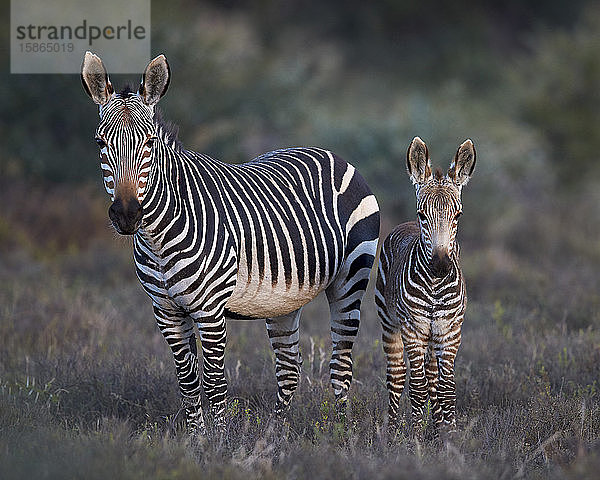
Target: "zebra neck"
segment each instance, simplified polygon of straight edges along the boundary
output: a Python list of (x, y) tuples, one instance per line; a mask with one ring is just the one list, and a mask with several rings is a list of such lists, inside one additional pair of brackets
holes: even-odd
[[(418, 254), (420, 258), (424, 259), (426, 264), (428, 256), (427, 251), (427, 247), (420, 234), (418, 240), (414, 243), (413, 247), (413, 251), (414, 251)], [(460, 249), (459, 245), (457, 241), (455, 241), (454, 246), (452, 250), (449, 255), (453, 262), (458, 260), (459, 258)]]
[(411, 255), (414, 260), (415, 264), (414, 268), (416, 272), (423, 274), (424, 272), (428, 278), (431, 277), (429, 266), (429, 261), (427, 251), (427, 247), (423, 241), (422, 237), (419, 234), (419, 238), (413, 247), (413, 254)]
[[(422, 237), (419, 234), (419, 239), (414, 243), (411, 256), (415, 264), (416, 272), (428, 279), (435, 284), (441, 280), (431, 273), (429, 257), (427, 251), (427, 247), (423, 241)], [(459, 253), (460, 249), (458, 243), (454, 242), (454, 247), (449, 256), (452, 264), (452, 270), (459, 270)]]
[(218, 173), (212, 171), (216, 165), (223, 167), (224, 165), (203, 155), (180, 149), (175, 149), (161, 143), (150, 174), (147, 197), (143, 201), (144, 215), (139, 237), (158, 257), (174, 254), (175, 244), (181, 249), (202, 249), (212, 245), (202, 239), (211, 238), (228, 225), (228, 218), (224, 207), (213, 200), (220, 195), (218, 183)]
[(177, 230), (178, 219), (186, 215), (186, 204), (191, 201), (184, 192), (189, 172), (186, 171), (183, 156), (180, 152), (171, 148), (166, 144), (161, 142), (157, 149), (156, 155), (150, 171), (146, 197), (143, 203), (144, 215), (140, 235), (153, 250), (160, 250), (167, 240), (168, 234)]

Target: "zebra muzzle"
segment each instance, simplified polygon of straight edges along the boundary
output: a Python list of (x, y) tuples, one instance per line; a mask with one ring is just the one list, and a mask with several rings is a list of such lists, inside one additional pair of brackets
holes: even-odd
[(124, 203), (121, 198), (117, 197), (108, 210), (109, 217), (113, 225), (119, 234), (128, 235), (134, 234), (140, 226), (143, 214), (143, 209), (137, 198), (132, 198)]
[(451, 265), (451, 261), (449, 255), (445, 252), (437, 250), (433, 252), (432, 259), (430, 263), (430, 268), (433, 274), (438, 278), (444, 277), (449, 273)]

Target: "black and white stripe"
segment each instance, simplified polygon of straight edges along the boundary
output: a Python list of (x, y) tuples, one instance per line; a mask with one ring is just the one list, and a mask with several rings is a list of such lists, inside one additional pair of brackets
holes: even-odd
[[(358, 171), (333, 153), (319, 148), (295, 148), (271, 152), (243, 165), (227, 164), (182, 148), (157, 118), (154, 105), (166, 88), (160, 83), (169, 70), (163, 55), (149, 63), (140, 91), (108, 95), (101, 107), (97, 137), (102, 138), (101, 153), (106, 189), (116, 203), (119, 199), (124, 206), (115, 215), (117, 228), (134, 234), (134, 257), (139, 280), (153, 302), (156, 320), (172, 351), (190, 428), (201, 433), (204, 429), (200, 399), (201, 387), (209, 399), (217, 424), (222, 421), (227, 389), (223, 363), (226, 338), (225, 317), (266, 318), (268, 335), (275, 352), (278, 389), (275, 411), (285, 411), (298, 384), (301, 357), (298, 346), (298, 326), (301, 307), (325, 290), (330, 305), (333, 351), (330, 367), (332, 385), (337, 398), (344, 401), (352, 378), (352, 346), (359, 327), (360, 307), (376, 252), (379, 229), (379, 212), (376, 200)], [(200, 333), (203, 361), (201, 383), (193, 327), (195, 322)], [(128, 204), (144, 212), (136, 224)], [(86, 55), (82, 74), (86, 85), (86, 61), (94, 66), (95, 59)], [(129, 191), (141, 207), (132, 200), (119, 198)], [(87, 77), (103, 69), (96, 65)], [(95, 97), (102, 99), (101, 87)], [(92, 91), (93, 81), (85, 87)]]
[(461, 342), (461, 330), (466, 304), (466, 288), (459, 262), (459, 248), (455, 238), (462, 207), (460, 199), (462, 189), (472, 174), (475, 163), (475, 149), (469, 139), (460, 146), (446, 176), (438, 170), (433, 175), (426, 145), (417, 136), (409, 147), (407, 159), (408, 172), (416, 188), (418, 221), (399, 224), (384, 241), (380, 256), (375, 300), (381, 322), (383, 346), (387, 361), (387, 386), (389, 394), (389, 411), (390, 427), (398, 427), (398, 409), (406, 378), (405, 354), (410, 367), (409, 392), (413, 421), (420, 421), (425, 413), (425, 404), (429, 395), (432, 416), (436, 426), (443, 423), (449, 430), (456, 429), (455, 406), (454, 360)]

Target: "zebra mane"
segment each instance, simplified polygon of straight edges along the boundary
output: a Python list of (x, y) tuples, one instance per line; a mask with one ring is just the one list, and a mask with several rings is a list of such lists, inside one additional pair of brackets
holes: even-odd
[(171, 146), (177, 150), (181, 150), (183, 147), (181, 142), (178, 138), (179, 126), (173, 122), (164, 120), (160, 109), (155, 106), (154, 123), (158, 128), (158, 132), (164, 142)]
[(444, 177), (444, 173), (439, 167), (435, 169), (435, 178), (437, 181), (441, 181)]
[(118, 95), (123, 98), (127, 98), (132, 95), (136, 94), (138, 92), (134, 89), (133, 89), (130, 83), (127, 83), (121, 91), (120, 91)]
[[(173, 148), (177, 150), (183, 149), (183, 145), (178, 138), (179, 126), (172, 122), (164, 120), (161, 110), (156, 106), (153, 119), (154, 123), (157, 127), (158, 133), (162, 140)], [(117, 95), (125, 99), (132, 95), (136, 95), (138, 91), (132, 87), (131, 83), (127, 83), (124, 87)]]

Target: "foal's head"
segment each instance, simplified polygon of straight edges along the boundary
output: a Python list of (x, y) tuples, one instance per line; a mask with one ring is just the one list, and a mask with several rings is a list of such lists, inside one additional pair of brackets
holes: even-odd
[(458, 219), (462, 213), (461, 192), (462, 188), (469, 180), (473, 172), (476, 161), (476, 155), (474, 146), (471, 140), (467, 140), (460, 145), (446, 175), (440, 170), (432, 171), (427, 145), (419, 137), (415, 137), (408, 148), (407, 157), (407, 168), (409, 176), (416, 188), (418, 223), (420, 227), (421, 240), (424, 246), (431, 272), (437, 277), (443, 277), (447, 275), (451, 264), (450, 256), (455, 248)]

